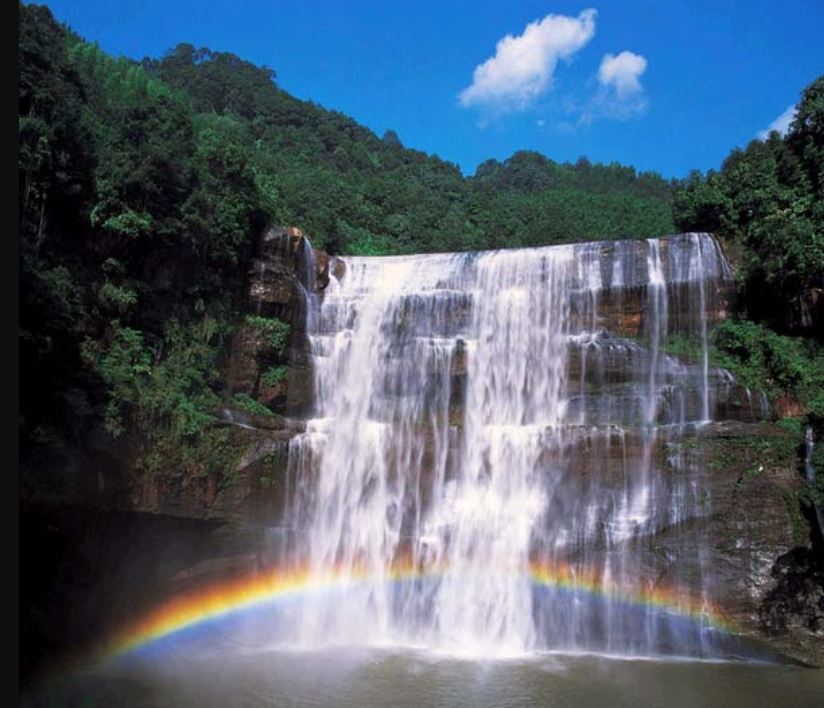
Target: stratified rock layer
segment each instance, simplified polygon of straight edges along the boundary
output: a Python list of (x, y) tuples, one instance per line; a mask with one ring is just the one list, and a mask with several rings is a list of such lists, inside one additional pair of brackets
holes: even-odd
[[(728, 372), (710, 365), (708, 342), (713, 324), (726, 316), (732, 289), (730, 270), (716, 242), (707, 234), (688, 234), (658, 240), (597, 243), (493, 253), (342, 259), (321, 295), (308, 298), (306, 360), (313, 375), (306, 430), (291, 441), (281, 545), (292, 562), (307, 562), (319, 573), (346, 570), (376, 578), (346, 597), (346, 615), (334, 604), (313, 611), (297, 627), (303, 641), (348, 636), (368, 626), (371, 639), (396, 638), (452, 649), (524, 651), (538, 648), (612, 651), (625, 654), (678, 653), (708, 656), (723, 652), (708, 624), (721, 616), (740, 633), (770, 639), (786, 654), (819, 663), (820, 623), (771, 625), (764, 607), (777, 585), (775, 563), (808, 539), (797, 506), (802, 484), (784, 431), (769, 422), (771, 413), (761, 395), (739, 386)], [(570, 568), (581, 577), (596, 577), (604, 600), (538, 598), (530, 585), (528, 565), (537, 558)], [(632, 610), (608, 597), (613, 589), (686, 598), (691, 614), (706, 613), (707, 627), (689, 628), (650, 609)], [(453, 587), (449, 576), (424, 590), (398, 591), (382, 582), (385, 567), (404, 556), (421, 568), (456, 568), (462, 583)], [(502, 568), (493, 582), (488, 568)]]
[[(272, 228), (263, 235), (259, 254), (249, 273), (248, 315), (277, 318), (290, 323), (289, 374), (283, 390), (268, 393), (259, 382), (268, 361), (252, 328), (240, 322), (226, 373), (229, 392), (245, 392), (289, 416), (253, 416), (227, 408), (224, 417), (241, 452), (232, 486), (181, 474), (144, 482), (135, 509), (227, 523), (249, 552), (227, 556), (252, 565), (287, 558), (314, 558), (322, 570), (325, 556), (384, 564), (405, 553), (420, 563), (440, 562), (460, 540), (467, 555), (482, 554), (490, 530), (450, 515), (468, 490), (484, 490), (496, 459), (524, 465), (524, 499), (541, 499), (523, 544), (516, 539), (498, 563), (539, 556), (649, 589), (674, 589), (700, 599), (738, 631), (801, 661), (824, 665), (824, 609), (816, 581), (821, 571), (808, 554), (810, 527), (800, 512), (801, 477), (789, 433), (772, 422), (773, 414), (760, 392), (747, 390), (707, 359), (708, 330), (727, 314), (732, 290), (729, 270), (715, 241), (699, 233), (658, 240), (570, 245), (561, 257), (539, 248), (511, 255), (469, 254), (413, 257), (409, 259), (335, 259), (314, 251), (299, 230)], [(558, 648), (602, 648), (622, 652), (713, 653), (698, 633), (631, 639), (627, 622), (604, 620), (603, 607), (570, 622), (549, 612), (531, 634), (518, 603), (535, 601), (515, 587), (497, 587), (489, 600), (495, 608), (512, 600), (506, 632), (492, 639), (546, 646), (542, 635), (554, 637)], [(520, 384), (526, 396), (515, 401), (479, 369), (483, 297), (503, 308), (489, 337), (517, 336), (484, 366), (517, 366), (518, 346), (535, 344), (521, 379), (501, 378), (507, 385)], [(340, 532), (331, 532), (318, 514), (316, 485), (345, 467), (347, 485), (328, 492), (351, 500)], [(387, 612), (386, 626), (437, 642), (413, 598), (400, 598), (401, 611)], [(438, 588), (438, 611), (472, 635), (490, 629), (477, 618), (456, 615), (447, 588)], [(497, 425), (538, 431), (527, 444), (493, 430)], [(201, 560), (188, 571), (193, 578), (222, 572)], [(363, 618), (354, 599), (345, 616), (377, 627), (376, 617)], [(353, 543), (353, 525), (384, 519)], [(521, 503), (514, 486), (500, 488), (504, 505)], [(323, 617), (315, 626), (327, 634), (347, 628)], [(385, 498), (374, 497), (376, 479), (388, 485)], [(553, 309), (562, 300), (561, 325), (552, 324)], [(533, 452), (519, 459), (518, 444), (532, 445)], [(363, 359), (351, 356), (364, 341)], [(471, 416), (490, 407), (480, 423)]]

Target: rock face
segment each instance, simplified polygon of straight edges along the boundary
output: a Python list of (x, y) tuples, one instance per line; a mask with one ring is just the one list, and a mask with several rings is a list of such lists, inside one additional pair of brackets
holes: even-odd
[[(147, 454), (146, 443), (136, 435), (125, 435), (115, 443), (103, 437), (87, 441), (89, 452), (69, 456), (68, 474), (84, 484), (69, 495), (55, 482), (58, 492), (48, 497), (21, 488), (21, 533), (38, 552), (21, 558), (21, 676), (28, 676), (64, 651), (75, 652), (179, 589), (244, 572), (269, 562), (267, 532), (283, 515), (289, 440), (305, 428), (302, 421), (285, 415), (306, 408), (312, 396), (305, 332), (307, 291), (321, 291), (329, 281), (330, 258), (313, 250), (298, 229), (272, 226), (261, 235), (257, 256), (249, 273), (244, 316), (238, 324), (225, 365), (227, 399), (240, 392), (279, 411), (265, 416), (227, 407), (214, 431), (225, 449), (235, 452), (231, 468), (190, 472), (172, 469), (159, 474), (144, 471), (140, 464)], [(267, 391), (260, 376), (273, 362), (272, 353), (245, 317), (276, 318), (290, 327), (283, 357), (290, 365), (289, 382)], [(51, 474), (46, 466), (39, 478)]]
[[(791, 436), (775, 423), (763, 396), (739, 386), (728, 372), (709, 363), (707, 345), (713, 324), (726, 316), (732, 291), (730, 270), (715, 240), (703, 233), (658, 240), (599, 243), (489, 254), (450, 254), (381, 259), (348, 258), (325, 270), (330, 280), (308, 317), (306, 362), (312, 374), (312, 419), (290, 445), (287, 508), (301, 523), (285, 530), (293, 560), (352, 562), (381, 578), (382, 568), (403, 556), (424, 567), (446, 563), (479, 580), (453, 592), (446, 580), (430, 593), (424, 610), (417, 598), (382, 597), (393, 611), (372, 617), (370, 607), (386, 591), (376, 583), (364, 597), (347, 598), (352, 615), (394, 633), (442, 644), (432, 612), (473, 647), (488, 641), (520, 648), (564, 648), (713, 655), (713, 637), (699, 629), (689, 632), (645, 610), (646, 636), (637, 634), (638, 615), (606, 599), (572, 611), (536, 605), (526, 569), (534, 557), (571, 568), (582, 577), (595, 577), (605, 594), (610, 585), (685, 598), (691, 611), (724, 618), (738, 633), (764, 640), (792, 658), (822, 664), (816, 599), (777, 601), (793, 572), (778, 569), (793, 562), (793, 549), (809, 547), (810, 527), (799, 511), (803, 485)], [(326, 635), (355, 631), (332, 605), (314, 623)], [(479, 579), (486, 566), (510, 568), (512, 577), (491, 586)], [(774, 622), (777, 607), (804, 607), (805, 621)], [(341, 523), (329, 526), (330, 508)]]
[[(294, 413), (304, 410), (311, 402), (311, 374), (306, 356), (305, 335), (307, 296), (324, 290), (329, 278), (329, 257), (324, 253), (312, 249), (307, 238), (297, 228), (269, 227), (262, 236), (259, 251), (248, 274), (249, 285), (247, 310), (248, 316), (262, 318), (275, 318), (289, 325), (290, 333), (288, 358), (290, 374), (281, 394), (288, 397), (285, 403), (287, 410)], [(228, 363), (227, 384), (231, 391), (246, 393), (267, 403), (274, 403), (278, 392), (262, 390), (261, 375), (269, 361), (259, 332), (247, 321), (239, 324), (231, 349), (232, 353)]]
[[(239, 393), (260, 403), (260, 411), (250, 412), (229, 405), (221, 412), (229, 444), (236, 452), (236, 461), (230, 475), (196, 475), (172, 471), (161, 476), (142, 475), (132, 496), (131, 511), (195, 519), (228, 526), (246, 541), (246, 559), (253, 563), (259, 562), (266, 529), (278, 525), (286, 503), (284, 493), (290, 440), (305, 428), (301, 415), (311, 406), (313, 381), (306, 334), (307, 300), (320, 294), (328, 283), (330, 268), (340, 268), (335, 259), (311, 248), (308, 239), (295, 227), (271, 226), (262, 233), (257, 254), (248, 273), (247, 300), (233, 338), (225, 369), (227, 399)], [(274, 354), (257, 322), (276, 320), (289, 326), (283, 353)], [(285, 379), (274, 386), (267, 386), (262, 374), (281, 360), (289, 367)]]
[[(238, 323), (227, 358), (225, 378), (229, 401), (237, 393), (260, 403), (260, 411), (251, 412), (227, 406), (222, 412), (230, 447), (237, 451), (235, 468), (230, 475), (195, 475), (172, 471), (161, 476), (143, 475), (133, 496), (131, 510), (235, 525), (243, 534), (251, 528), (259, 534), (283, 513), (283, 488), (289, 440), (304, 427), (301, 420), (288, 416), (305, 410), (312, 401), (312, 377), (308, 362), (305, 329), (307, 318), (306, 306), (308, 294), (319, 292), (328, 281), (329, 257), (313, 250), (306, 238), (297, 228), (273, 226), (262, 232), (257, 254), (247, 276), (248, 287), (243, 319)], [(289, 326), (283, 353), (273, 352), (259, 323), (273, 320)], [(288, 374), (285, 381), (267, 387), (262, 374), (275, 363), (282, 358), (288, 365)]]
[[(225, 429), (238, 455), (230, 479), (182, 474), (143, 478), (130, 503), (150, 537), (180, 534), (177, 523), (195, 523), (191, 553), (176, 552), (153, 577), (156, 588), (183, 587), (271, 562), (310, 556), (322, 547), (335, 558), (372, 559), (378, 566), (408, 556), (418, 563), (460, 563), (471, 576), (475, 561), (518, 567), (536, 557), (653, 591), (679, 590), (726, 619), (736, 631), (796, 660), (824, 666), (824, 597), (821, 560), (811, 548), (811, 526), (802, 513), (801, 451), (759, 392), (747, 390), (706, 358), (712, 324), (726, 316), (732, 292), (728, 266), (713, 238), (695, 234), (652, 241), (601, 243), (497, 254), (463, 254), (381, 259), (333, 258), (314, 250), (298, 229), (271, 227), (264, 234), (248, 276), (247, 316), (281, 320), (291, 327), (285, 355), (290, 370), (283, 384), (267, 389), (261, 376), (273, 363), (272, 354), (250, 320), (239, 321), (226, 367), (227, 400), (242, 393), (279, 413), (259, 415), (229, 407), (223, 412)], [(523, 647), (538, 646), (542, 635), (560, 637), (558, 647), (712, 654), (700, 630), (682, 635), (662, 624), (648, 644), (635, 640), (639, 619), (602, 604), (577, 614), (555, 609), (532, 613), (534, 599), (515, 571), (512, 584), (438, 589), (428, 600), (472, 641), (508, 639)], [(407, 597), (388, 622), (437, 643), (421, 604)], [(341, 531), (330, 530), (318, 512), (318, 475), (342, 484), (326, 488), (343, 504)], [(469, 597), (484, 617), (505, 607), (507, 636), (497, 636), (482, 620), (457, 613)], [(322, 632), (346, 631), (345, 627), (321, 616)], [(525, 533), (512, 535), (532, 506)], [(156, 542), (137, 545), (163, 558)], [(479, 502), (495, 492), (495, 511)], [(340, 617), (339, 607), (329, 607), (329, 618)], [(355, 597), (351, 617), (361, 617)]]
[[(694, 544), (704, 548), (706, 565), (712, 575), (708, 590), (713, 603), (740, 633), (766, 643), (785, 655), (804, 663), (824, 665), (824, 610), (821, 561), (810, 546), (812, 531), (799, 503), (805, 484), (796, 466), (796, 439), (779, 425), (769, 422), (753, 423), (727, 419), (706, 427), (694, 445), (686, 445), (686, 453), (701, 472), (701, 481), (711, 501), (709, 515), (691, 524), (684, 534), (669, 528), (659, 538), (666, 559), (685, 558), (678, 546)], [(695, 566), (677, 569), (687, 577), (698, 578), (703, 570)], [(664, 563), (661, 572), (666, 574), (668, 563)]]

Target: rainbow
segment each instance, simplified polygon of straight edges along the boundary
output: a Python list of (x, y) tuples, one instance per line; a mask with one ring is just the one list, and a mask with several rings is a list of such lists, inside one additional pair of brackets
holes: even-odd
[[(172, 598), (121, 629), (102, 648), (103, 655), (111, 658), (126, 655), (184, 630), (290, 598), (357, 587), (370, 581), (398, 582), (442, 577), (451, 571), (444, 567), (418, 567), (408, 562), (394, 563), (382, 575), (357, 569), (333, 570), (319, 574), (306, 569), (285, 569), (275, 568), (216, 583)], [(551, 588), (615, 599), (630, 604), (653, 608), (730, 632), (735, 631), (731, 623), (718, 611), (703, 601), (697, 602), (685, 593), (665, 588), (649, 586), (628, 590), (604, 578), (600, 572), (592, 572), (558, 562), (532, 561), (528, 570), (530, 581), (539, 588)]]

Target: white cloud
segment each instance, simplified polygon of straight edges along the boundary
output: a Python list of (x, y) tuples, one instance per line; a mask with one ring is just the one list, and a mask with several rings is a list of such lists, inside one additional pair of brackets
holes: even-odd
[(647, 69), (647, 60), (642, 56), (629, 51), (624, 51), (617, 55), (608, 54), (603, 57), (599, 70), (598, 79), (602, 86), (613, 89), (619, 98), (628, 98), (636, 96), (644, 90), (639, 79)]
[(528, 24), (520, 36), (507, 35), (497, 43), (495, 55), (476, 67), (474, 71), (472, 84), (459, 93), (459, 100), (464, 107), (481, 106), (493, 108), (500, 111), (523, 110), (550, 88), (554, 72), (559, 59), (569, 60), (592, 39), (595, 33), (595, 9), (586, 9), (577, 18), (559, 15), (550, 15)]
[(592, 122), (597, 116), (620, 120), (626, 120), (642, 112), (647, 107), (647, 99), (640, 79), (647, 69), (648, 63), (645, 57), (629, 51), (623, 51), (617, 55), (606, 54), (602, 59), (597, 76), (600, 87), (598, 93), (580, 119), (584, 123)]
[(766, 140), (772, 131), (776, 131), (782, 136), (787, 133), (791, 124), (795, 117), (797, 110), (797, 106), (792, 104), (779, 116), (769, 125), (767, 129), (758, 132), (758, 138), (761, 140)]

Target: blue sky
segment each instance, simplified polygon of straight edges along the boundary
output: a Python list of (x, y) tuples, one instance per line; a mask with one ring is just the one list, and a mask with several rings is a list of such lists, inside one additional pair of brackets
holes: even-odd
[(177, 2), (170, 0), (53, 0), (47, 3), (58, 18), (109, 52), (135, 58), (157, 56), (180, 41), (227, 51), (275, 68), (281, 88), (347, 114), (379, 133), (394, 128), (404, 143), (457, 163), (469, 174), (486, 158), (504, 159), (518, 149), (537, 150), (560, 162), (586, 155), (593, 161), (617, 161), (670, 176), (684, 176), (689, 169), (717, 167), (732, 147), (745, 144), (776, 121), (795, 103), (802, 88), (824, 71), (821, 31), (824, 26), (824, 1), (727, 1), (507, 2), (501, 0), (385, 2), (281, 0)]

